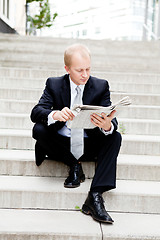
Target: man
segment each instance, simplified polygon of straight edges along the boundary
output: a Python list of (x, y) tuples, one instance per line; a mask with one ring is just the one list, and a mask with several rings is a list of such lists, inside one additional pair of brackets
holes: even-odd
[[(50, 158), (59, 161), (63, 161), (70, 169), (68, 178), (64, 181), (64, 187), (69, 188), (79, 187), (81, 183), (86, 179), (81, 164), (82, 161), (97, 161), (97, 166), (95, 172), (87, 198), (82, 207), (82, 212), (92, 216), (96, 221), (111, 223), (114, 222), (105, 209), (103, 202), (102, 193), (116, 187), (116, 163), (121, 143), (121, 136), (117, 131), (117, 121), (114, 117), (115, 110), (108, 117), (102, 112), (100, 117), (96, 114), (92, 114), (90, 118), (95, 127), (92, 129), (85, 129), (83, 133), (84, 145), (83, 151), (80, 155), (76, 155), (71, 147), (72, 134), (72, 130), (67, 127), (67, 121), (71, 120), (75, 117), (71, 110), (71, 109), (75, 102), (77, 97), (81, 96), (79, 101), (85, 105), (92, 105), (107, 106), (111, 105), (110, 97), (109, 86), (107, 81), (90, 76), (91, 62), (90, 53), (87, 47), (79, 44), (68, 46), (64, 54), (65, 70), (69, 73), (61, 77), (51, 78), (47, 79), (45, 90), (37, 105), (33, 109), (31, 115), (31, 120), (36, 123), (33, 129), (33, 136), (36, 140), (35, 151), (36, 163), (38, 167), (44, 160), (46, 155)], [(75, 133), (76, 137), (78, 138), (79, 133)]]

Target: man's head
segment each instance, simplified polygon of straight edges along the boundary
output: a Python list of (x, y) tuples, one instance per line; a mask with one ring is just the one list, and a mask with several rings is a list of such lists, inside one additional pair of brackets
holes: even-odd
[(65, 50), (64, 55), (64, 59), (65, 67), (66, 71), (70, 74), (70, 77), (73, 82), (78, 85), (82, 85), (86, 84), (88, 80), (90, 75), (91, 61), (90, 53), (87, 47), (81, 44), (75, 44), (70, 46)]

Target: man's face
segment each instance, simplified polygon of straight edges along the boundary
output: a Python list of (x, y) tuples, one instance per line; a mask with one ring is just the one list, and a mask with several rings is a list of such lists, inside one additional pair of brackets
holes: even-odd
[(91, 62), (90, 57), (88, 55), (84, 56), (80, 56), (82, 55), (78, 53), (74, 53), (71, 59), (71, 65), (70, 67), (66, 66), (65, 67), (66, 70), (70, 75), (71, 80), (77, 85), (85, 85), (87, 82), (90, 76), (90, 72)]

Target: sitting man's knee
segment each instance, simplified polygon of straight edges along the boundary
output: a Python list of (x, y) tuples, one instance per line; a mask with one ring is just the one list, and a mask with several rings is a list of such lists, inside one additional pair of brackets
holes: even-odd
[(121, 145), (122, 138), (120, 133), (117, 131), (113, 132), (113, 134), (109, 135), (108, 135), (110, 139), (110, 142), (112, 142), (116, 144), (117, 145)]
[(122, 137), (120, 133), (117, 131), (116, 130), (117, 139), (121, 142), (122, 141)]
[(33, 128), (32, 134), (33, 138), (37, 140), (43, 137), (47, 134), (47, 131), (46, 126), (40, 123), (36, 123)]

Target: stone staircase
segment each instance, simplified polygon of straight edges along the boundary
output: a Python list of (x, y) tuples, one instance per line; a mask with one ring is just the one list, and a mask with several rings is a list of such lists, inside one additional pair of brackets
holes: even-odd
[(122, 133), (123, 141), (121, 151), (118, 158), (117, 177), (117, 188), (104, 194), (106, 207), (115, 221), (113, 225), (101, 224), (84, 215), (76, 207), (81, 207), (86, 197), (95, 168), (95, 163), (82, 163), (87, 179), (78, 189), (66, 189), (62, 186), (67, 173), (67, 168), (63, 164), (52, 161), (45, 161), (40, 167), (36, 167), (34, 161), (34, 141), (31, 137), (33, 125), (30, 120), (29, 115), (32, 108), (37, 102), (43, 90), (46, 79), (51, 76), (58, 76), (65, 73), (63, 66), (63, 52), (66, 46), (77, 41), (72, 39), (54, 39), (16, 36), (12, 35), (0, 35), (0, 200), (0, 240), (7, 240), (82, 240), (140, 240), (160, 240), (160, 107), (160, 42), (121, 42), (86, 40), (79, 41), (89, 46), (92, 54), (92, 75), (108, 79), (110, 83), (112, 101), (114, 102), (127, 95), (132, 98), (132, 105), (123, 109), (117, 116), (119, 123), (119, 129)]

